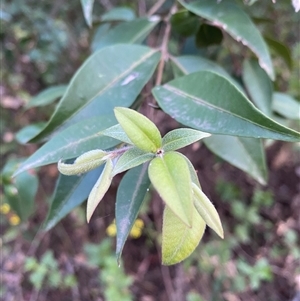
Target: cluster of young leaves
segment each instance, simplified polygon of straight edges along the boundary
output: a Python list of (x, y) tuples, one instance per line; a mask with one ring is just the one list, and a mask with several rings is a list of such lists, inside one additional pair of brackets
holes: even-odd
[[(128, 146), (110, 151), (92, 150), (81, 155), (71, 164), (59, 161), (58, 168), (61, 173), (67, 175), (75, 175), (87, 172), (105, 163), (103, 171), (89, 194), (86, 213), (88, 222), (109, 187), (115, 175), (143, 164), (143, 177), (147, 177), (147, 168), (150, 181), (162, 198), (166, 205), (164, 210), (163, 225), (162, 256), (162, 264), (174, 264), (189, 256), (196, 247), (203, 235), (206, 224), (214, 230), (217, 234), (223, 238), (223, 231), (218, 213), (212, 204), (202, 191), (195, 171), (189, 160), (183, 155), (174, 151), (211, 135), (192, 129), (177, 129), (168, 133), (162, 138), (158, 129), (149, 119), (134, 110), (118, 107), (114, 111), (119, 124), (103, 131), (103, 135), (113, 137), (123, 142)], [(117, 247), (117, 255), (120, 256), (124, 244), (138, 214), (143, 199), (140, 194), (137, 204), (132, 197), (127, 205), (131, 210), (118, 209), (120, 203), (116, 202), (116, 209), (117, 241), (122, 242)], [(146, 185), (143, 195), (148, 190)], [(149, 167), (145, 163), (150, 161)], [(126, 200), (123, 195), (123, 202)]]
[[(220, 34), (230, 36), (247, 47), (257, 59), (247, 57), (243, 62), (242, 83), (238, 82), (222, 67), (200, 55), (168, 55), (174, 72), (174, 79), (154, 87), (152, 93), (160, 108), (180, 123), (191, 128), (183, 131), (198, 130), (212, 135), (202, 140), (208, 148), (223, 159), (246, 172), (260, 183), (266, 183), (267, 173), (262, 138), (294, 142), (300, 140), (299, 133), (282, 125), (283, 118), (299, 120), (299, 103), (284, 93), (274, 92), (273, 83), (275, 76), (268, 45), (252, 19), (236, 2), (229, 0), (218, 1), (203, 0), (189, 2), (177, 1), (178, 11), (170, 9), (170, 19), (166, 20), (157, 15), (137, 18), (131, 9), (118, 7), (102, 15), (100, 24), (96, 30), (91, 46), (92, 53), (75, 74), (67, 87), (58, 87), (47, 94), (47, 98), (37, 98), (27, 106), (45, 105), (62, 96), (48, 123), (37, 126), (31, 125), (31, 129), (18, 137), (22, 143), (49, 140), (21, 165), (16, 173), (60, 161), (60, 170), (77, 167), (80, 173), (87, 172), (79, 176), (59, 176), (44, 229), (48, 230), (69, 212), (88, 198), (88, 219), (109, 185), (112, 176), (128, 169), (119, 186), (116, 203), (117, 237), (117, 255), (120, 256), (125, 240), (151, 181), (166, 203), (164, 221), (179, 219), (170, 234), (183, 233), (183, 228), (175, 230), (177, 225), (191, 231), (195, 226), (192, 220), (204, 218), (191, 211), (202, 211), (195, 205), (179, 209), (191, 196), (204, 199), (194, 173), (184, 157), (176, 152), (170, 141), (183, 129), (162, 138), (157, 130), (141, 129), (142, 136), (136, 136), (138, 127), (124, 112), (124, 107), (137, 108), (142, 99), (141, 91), (151, 78), (158, 64), (165, 60), (167, 49), (153, 48), (141, 44), (155, 27), (166, 25), (173, 35), (193, 35), (201, 48), (207, 41), (212, 26), (217, 38), (212, 43), (221, 43)], [(175, 192), (173, 201), (169, 202), (170, 192), (160, 188), (162, 182), (168, 187), (182, 175), (172, 174), (178, 165), (183, 171), (192, 184), (185, 184), (186, 195), (180, 192)], [(93, 19), (91, 1), (82, 1), (88, 25), (92, 25)], [(168, 233), (171, 224), (164, 222), (163, 233)], [(124, 148), (110, 150), (119, 145), (121, 141), (129, 145)], [(148, 174), (146, 165), (138, 165), (151, 160)], [(288, 57), (288, 53), (281, 48), (282, 57)], [(128, 211), (131, 215), (124, 219), (123, 212)], [(282, 116), (278, 124), (275, 113)], [(69, 160), (77, 158), (71, 166)], [(137, 208), (133, 214), (131, 210), (132, 206)], [(156, 154), (161, 147), (163, 154)], [(105, 167), (99, 163), (106, 162)]]

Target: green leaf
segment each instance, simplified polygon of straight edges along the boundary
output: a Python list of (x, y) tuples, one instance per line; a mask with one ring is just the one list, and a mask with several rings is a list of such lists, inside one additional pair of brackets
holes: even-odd
[(97, 116), (112, 114), (114, 106), (129, 106), (133, 103), (143, 87), (152, 75), (157, 64), (160, 58), (160, 53), (145, 46), (133, 45), (114, 45), (100, 50), (93, 54), (81, 67), (73, 77), (64, 96), (60, 101), (54, 113), (45, 128), (36, 136), (30, 142), (35, 142), (40, 140), (59, 128), (70, 126), (77, 122)]
[(210, 24), (201, 24), (196, 34), (196, 43), (197, 47), (206, 47), (208, 46), (221, 44), (223, 37), (222, 31), (217, 27), (209, 25)]
[(266, 184), (267, 176), (267, 168), (266, 164), (264, 148), (260, 139), (249, 138), (228, 136), (222, 135), (212, 135), (212, 136), (204, 140), (204, 144), (214, 153), (221, 158), (226, 161), (247, 173), (264, 186)]
[(221, 75), (227, 79), (233, 84), (241, 91), (244, 93), (244, 91), (241, 85), (223, 68), (214, 62), (200, 56), (186, 55), (182, 55), (184, 56), (175, 57), (171, 56), (170, 58), (172, 62), (173, 67), (177, 69), (177, 75), (180, 76), (199, 71), (205, 71), (203, 70), (211, 71), (217, 73)]
[(291, 52), (289, 48), (284, 44), (279, 41), (272, 38), (268, 37), (265, 36), (264, 38), (270, 48), (279, 56), (283, 59), (287, 66), (290, 70), (293, 68), (293, 61)]
[(105, 128), (110, 126), (116, 123), (114, 116), (104, 116), (100, 117), (94, 117), (87, 121), (85, 120), (74, 125), (59, 133), (46, 143), (32, 155), (20, 166), (15, 175), (25, 170), (36, 167), (58, 162), (60, 159), (63, 160), (74, 158), (89, 150), (97, 148), (106, 149), (117, 145), (119, 142), (111, 138), (101, 135), (101, 131)]
[(274, 71), (270, 55), (266, 44), (260, 32), (251, 20), (247, 14), (232, 1), (220, 1), (222, 2), (208, 0), (194, 1), (189, 3), (179, 0), (179, 1), (185, 8), (194, 13), (213, 22), (213, 24), (220, 27), (235, 39), (241, 42), (252, 50), (256, 54), (259, 59), (259, 62), (261, 66), (268, 74), (273, 81), (275, 77)]
[(100, 167), (88, 173), (81, 176), (68, 176), (60, 175), (56, 184), (56, 187), (52, 199), (48, 215), (43, 225), (43, 230), (47, 231), (54, 227), (58, 222), (68, 214), (75, 208), (83, 203), (87, 199), (90, 192), (103, 170), (104, 166), (100, 166)]
[(123, 129), (120, 124), (117, 124), (113, 126), (109, 128), (108, 128), (101, 132), (102, 135), (110, 137), (121, 141), (127, 144), (132, 144), (132, 142), (128, 137), (124, 130)]
[(278, 92), (275, 92), (273, 96), (273, 100), (272, 105), (273, 110), (282, 116), (289, 119), (296, 120), (300, 120), (300, 105), (299, 101), (298, 101), (287, 94)]
[(138, 44), (142, 43), (155, 26), (156, 26), (161, 19), (157, 16), (153, 16), (148, 18), (149, 17), (138, 18), (134, 20), (128, 22), (124, 22), (112, 28), (106, 32), (106, 34), (101, 36), (101, 39), (93, 39), (93, 51), (95, 51), (113, 44), (122, 44), (120, 43), (129, 44)]
[(117, 194), (116, 207), (116, 225), (117, 229), (116, 250), (116, 254), (118, 262), (119, 262), (121, 255), (125, 242), (136, 219), (138, 215), (140, 209), (143, 203), (146, 194), (150, 185), (150, 181), (148, 175), (148, 164), (143, 164), (143, 165), (132, 169), (125, 174), (118, 188)]
[(193, 187), (194, 205), (199, 214), (208, 226), (212, 229), (222, 238), (224, 238), (224, 234), (222, 226), (219, 215), (214, 206), (211, 202), (203, 192), (197, 185), (193, 183), (192, 186)]
[(154, 154), (153, 153), (145, 152), (139, 149), (140, 148), (133, 147), (128, 150), (123, 154), (121, 156), (118, 160), (114, 167), (113, 172), (113, 176), (114, 176), (119, 173), (123, 172), (127, 170), (142, 164), (154, 158)]
[(193, 14), (186, 10), (181, 10), (172, 15), (170, 21), (172, 26), (172, 30), (173, 30), (180, 35), (187, 37), (195, 34), (200, 24), (199, 18)]
[(181, 129), (176, 129), (169, 132), (163, 137), (162, 143), (162, 147), (165, 152), (179, 149), (191, 144), (204, 138), (211, 136), (210, 134), (195, 130), (191, 129), (183, 128), (179, 128)]
[(200, 216), (193, 205), (192, 212), (193, 223), (192, 227), (187, 227), (173, 212), (167, 205), (164, 210), (163, 220), (162, 239), (162, 264), (166, 265), (170, 265), (178, 263), (188, 257), (195, 249), (198, 245), (204, 233), (206, 225), (204, 221)]
[(81, 3), (85, 20), (88, 26), (91, 27), (92, 27), (92, 14), (93, 10), (94, 0), (81, 0)]
[(63, 96), (65, 92), (67, 89), (67, 85), (56, 85), (58, 86), (53, 86), (48, 88), (44, 90), (34, 97), (30, 99), (30, 101), (26, 104), (25, 108), (28, 109), (34, 107), (44, 106), (48, 105), (52, 103), (57, 99)]
[(24, 127), (16, 133), (15, 138), (20, 144), (25, 144), (32, 138), (36, 135), (43, 129), (46, 124), (46, 122), (38, 122), (40, 123), (31, 124), (27, 126)]
[(181, 154), (184, 158), (186, 161), (188, 165), (191, 179), (192, 183), (196, 184), (201, 190), (201, 185), (199, 181), (197, 173), (193, 165), (187, 157)]
[(102, 22), (117, 21), (131, 21), (136, 18), (135, 13), (131, 8), (127, 7), (116, 7), (114, 8), (113, 8), (101, 16), (101, 20)]
[(64, 163), (60, 160), (58, 163), (58, 169), (62, 174), (67, 175), (76, 175), (88, 172), (88, 171), (92, 170), (105, 163), (105, 162), (108, 157), (108, 153), (102, 150), (98, 149), (96, 150), (91, 150), (87, 152), (86, 152), (77, 158), (72, 164), (66, 163)]
[(100, 202), (109, 188), (111, 184), (112, 180), (112, 176), (113, 164), (111, 159), (108, 159), (102, 173), (94, 186), (91, 191), (88, 198), (87, 203), (87, 213), (86, 211), (87, 222), (89, 222), (92, 215)]
[(162, 141), (160, 133), (155, 124), (143, 115), (131, 109), (118, 107), (114, 109), (115, 115), (118, 121), (133, 144), (142, 150), (149, 152), (156, 152), (161, 146)]
[(201, 71), (178, 78), (162, 86), (155, 87), (152, 91), (155, 98), (163, 110), (179, 122), (185, 125), (205, 132), (228, 135), (261, 138), (266, 138), (289, 141), (300, 141), (300, 133), (282, 126), (266, 116), (253, 106), (251, 102), (225, 78), (217, 74), (207, 71)]
[(193, 206), (192, 199), (192, 192), (190, 171), (187, 163), (185, 159), (182, 155), (176, 152), (169, 152), (164, 155), (157, 157), (150, 162), (148, 171), (151, 182), (163, 200), (180, 220), (190, 228), (192, 225), (192, 210)]
[(271, 103), (272, 101), (273, 88), (272, 83), (269, 78), (265, 71), (260, 67), (257, 61), (252, 59), (253, 60), (245, 60), (243, 66), (243, 81), (249, 94), (251, 99), (260, 110), (268, 116), (272, 115)]
[[(34, 210), (34, 206), (35, 196), (37, 192), (38, 186), (38, 179), (34, 171), (25, 171), (17, 176), (11, 184), (7, 184), (3, 185), (4, 194), (8, 202), (11, 207), (16, 213), (22, 221), (26, 221), (31, 214), (32, 214)], [(11, 175), (16, 169), (18, 165), (23, 160), (21, 159), (17, 160), (9, 160), (3, 168), (2, 177), (8, 178), (10, 179)]]

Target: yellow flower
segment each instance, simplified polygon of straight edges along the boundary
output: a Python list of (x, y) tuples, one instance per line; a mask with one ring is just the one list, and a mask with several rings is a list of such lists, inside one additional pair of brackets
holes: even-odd
[(10, 205), (6, 203), (5, 203), (1, 205), (0, 206), (0, 212), (3, 214), (8, 214), (10, 210)]
[(21, 221), (19, 216), (15, 214), (13, 214), (9, 217), (9, 221), (10, 225), (16, 226), (16, 225), (20, 224), (20, 220)]
[(142, 234), (142, 229), (144, 228), (144, 224), (143, 220), (142, 220), (138, 218), (135, 222), (130, 232), (130, 236), (135, 239), (139, 238)]
[(113, 223), (109, 225), (106, 230), (107, 235), (111, 237), (115, 237), (117, 232), (116, 225), (117, 224)]

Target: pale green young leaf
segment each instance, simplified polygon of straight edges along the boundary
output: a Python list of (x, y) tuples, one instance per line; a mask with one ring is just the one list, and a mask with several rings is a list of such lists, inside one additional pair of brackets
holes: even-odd
[(186, 161), (189, 168), (190, 174), (191, 179), (192, 183), (196, 184), (201, 190), (201, 184), (200, 184), (198, 176), (196, 171), (193, 165), (187, 157), (180, 153), (179, 153)]
[(132, 142), (128, 137), (124, 130), (123, 129), (120, 124), (117, 124), (113, 126), (108, 128), (101, 132), (102, 135), (110, 137), (121, 141), (128, 144), (132, 144)]
[(222, 226), (219, 215), (214, 206), (211, 202), (203, 192), (196, 184), (192, 183), (194, 200), (194, 205), (196, 209), (200, 215), (207, 225), (211, 228), (222, 238), (224, 238), (224, 234)]
[(162, 141), (160, 133), (155, 124), (143, 115), (131, 109), (119, 107), (114, 109), (115, 115), (118, 121), (133, 144), (142, 150), (146, 152), (151, 152), (155, 153), (161, 147)]
[(150, 162), (148, 171), (151, 182), (163, 200), (180, 220), (190, 228), (192, 225), (192, 209), (193, 207), (192, 192), (190, 171), (188, 165), (188, 164), (183, 156), (177, 152), (172, 151), (165, 154), (165, 155), (157, 157)]
[(173, 212), (167, 205), (164, 210), (163, 218), (162, 239), (162, 264), (166, 265), (170, 265), (178, 263), (188, 257), (195, 249), (198, 245), (204, 233), (206, 225), (204, 221), (193, 206), (192, 214), (193, 222), (192, 227), (189, 227), (182, 222)]
[(191, 144), (204, 138), (207, 137), (211, 136), (211, 134), (202, 132), (197, 130), (185, 128), (180, 128), (171, 131), (166, 134), (163, 138), (162, 143), (162, 147), (165, 152), (179, 149)]
[(72, 164), (64, 163), (60, 160), (58, 163), (58, 169), (62, 174), (67, 175), (76, 175), (80, 174), (85, 173), (92, 170), (105, 163), (105, 161), (107, 158), (108, 153), (102, 150), (98, 149), (96, 150), (92, 150), (85, 153), (78, 157)]
[(111, 159), (108, 159), (102, 173), (91, 191), (88, 198), (87, 203), (87, 210), (86, 212), (87, 222), (89, 222), (91, 217), (99, 203), (102, 199), (109, 188), (111, 184), (112, 180), (112, 176), (113, 164)]
[(127, 170), (137, 166), (148, 161), (149, 161), (154, 158), (154, 154), (153, 153), (145, 152), (139, 149), (140, 148), (133, 147), (128, 150), (123, 154), (120, 157), (114, 167), (113, 172), (113, 176), (114, 176), (119, 173), (123, 172)]

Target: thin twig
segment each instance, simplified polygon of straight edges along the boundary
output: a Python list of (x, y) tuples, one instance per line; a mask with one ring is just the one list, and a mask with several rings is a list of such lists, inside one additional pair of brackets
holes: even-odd
[(160, 0), (156, 2), (149, 10), (147, 14), (147, 16), (151, 16), (156, 12), (158, 12), (156, 11), (160, 9), (159, 8), (167, 1), (165, 0)]
[(177, 9), (177, 7), (175, 4), (171, 9), (169, 14), (165, 21), (166, 22), (166, 26), (164, 34), (162, 41), (161, 48), (161, 58), (158, 68), (155, 85), (160, 85), (162, 81), (162, 78), (166, 60), (167, 60), (169, 55), (168, 52), (168, 44), (170, 36), (171, 30), (171, 25), (169, 21), (171, 16), (172, 16)]

